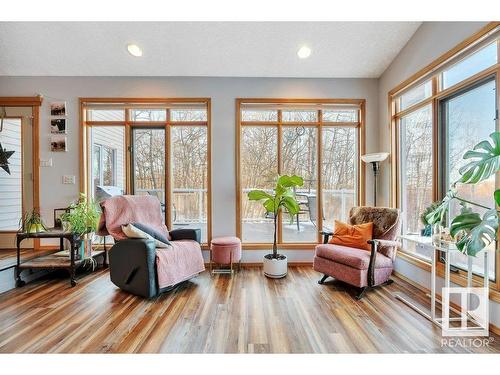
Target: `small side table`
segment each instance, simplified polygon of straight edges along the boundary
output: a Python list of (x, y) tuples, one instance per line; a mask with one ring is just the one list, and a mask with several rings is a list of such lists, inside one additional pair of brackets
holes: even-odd
[[(77, 234), (53, 228), (45, 232), (35, 233), (17, 233), (16, 239), (17, 247), (17, 264), (15, 269), (16, 285), (18, 288), (26, 284), (21, 278), (21, 274), (24, 269), (46, 269), (50, 270), (59, 269), (67, 269), (70, 275), (70, 283), (72, 287), (76, 285), (75, 274), (76, 269), (84, 262), (84, 259), (78, 259), (78, 252), (81, 242), (80, 238)], [(59, 238), (60, 242), (59, 250), (54, 250), (54, 253), (50, 253), (21, 263), (20, 246), (23, 240), (29, 238), (36, 239), (55, 238)], [(64, 250), (64, 239), (68, 240), (70, 244), (69, 257), (59, 256), (53, 254)], [(104, 266), (107, 267), (107, 260), (106, 247), (102, 250), (92, 252), (92, 257), (103, 256), (104, 262)]]

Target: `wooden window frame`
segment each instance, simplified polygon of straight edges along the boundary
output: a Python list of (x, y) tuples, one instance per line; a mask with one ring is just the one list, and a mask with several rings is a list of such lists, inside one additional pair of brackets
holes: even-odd
[[(165, 200), (166, 206), (170, 207), (172, 200), (172, 165), (168, 162), (171, 154), (171, 134), (170, 130), (172, 126), (207, 126), (207, 242), (202, 244), (202, 249), (208, 249), (212, 236), (212, 214), (211, 143), (211, 98), (91, 98), (79, 98), (80, 146), (80, 191), (88, 195), (90, 189), (89, 166), (90, 138), (91, 127), (118, 126), (124, 127), (125, 163), (125, 193), (129, 194), (132, 190), (132, 182), (131, 133), (133, 128), (148, 127), (153, 127), (165, 129)], [(86, 110), (96, 104), (124, 105), (125, 117), (123, 121), (86, 121)], [(207, 121), (170, 121), (170, 112), (169, 105), (178, 105), (181, 104), (203, 104), (207, 112)], [(129, 107), (143, 109), (145, 105), (151, 105), (157, 108), (166, 108), (166, 121), (132, 121), (129, 117)], [(165, 210), (167, 227), (172, 229), (172, 210)]]
[[(365, 145), (366, 99), (305, 99), (263, 98), (236, 98), (236, 104), (236, 220), (236, 228), (237, 236), (242, 238), (242, 203), (241, 168), (240, 164), (241, 160), (241, 131), (243, 126), (270, 126), (277, 127), (278, 132), (277, 153), (278, 173), (280, 173), (282, 165), (281, 152), (281, 136), (283, 127), (292, 126), (305, 126), (318, 128), (317, 145), (318, 164), (317, 169), (317, 212), (321, 212), (322, 202), (322, 183), (321, 179), (322, 157), (322, 128), (337, 126), (342, 127), (351, 127), (357, 129), (358, 154), (357, 159), (357, 205), (365, 205), (365, 169), (360, 157), (365, 153)], [(283, 122), (281, 116), (281, 110), (278, 110), (278, 121), (241, 121), (241, 114), (242, 106), (250, 104), (289, 105), (291, 104), (318, 105), (354, 105), (359, 107), (358, 122), (322, 122), (322, 109), (318, 109), (318, 119), (314, 122)], [(313, 250), (317, 244), (321, 242), (321, 236), (318, 230), (317, 242), (305, 242), (301, 243), (283, 242), (282, 237), (281, 214), (277, 231), (279, 248), (286, 250)], [(247, 243), (243, 242), (242, 247), (246, 250), (260, 250), (269, 249), (272, 243)], [(318, 228), (322, 228), (323, 222), (322, 215), (318, 215)]]
[[(440, 80), (443, 67), (452, 65), (469, 56), (490, 42), (483, 44), (481, 42), (490, 36), (499, 32), (500, 22), (491, 22), (469, 38), (465, 40), (398, 85), (388, 93), (388, 106), (391, 147), (391, 169), (390, 202), (391, 206), (399, 208), (400, 202), (400, 177), (399, 142), (400, 133), (399, 124), (400, 118), (416, 110), (428, 105), (432, 106), (433, 150), (433, 201), (439, 200), (445, 192), (442, 191), (439, 173), (439, 132), (440, 126), (439, 111), (440, 101), (466, 88), (491, 77), (495, 77), (497, 92), (497, 109), (500, 109), (500, 96), (498, 92), (500, 88), (500, 38), (497, 37), (497, 64), (466, 78), (452, 86), (443, 90)], [(398, 112), (396, 102), (401, 94), (418, 86), (429, 79), (432, 81), (432, 93), (430, 97), (403, 110)], [(500, 303), (500, 250), (495, 253), (496, 261), (496, 270), (495, 281), (490, 281), (490, 299)], [(403, 250), (398, 253), (398, 257), (420, 268), (430, 272), (431, 268), (430, 263)], [(467, 275), (465, 271), (460, 270), (450, 276), (453, 283), (464, 286), (467, 282)], [(444, 277), (444, 265), (438, 262), (436, 268), (438, 276)], [(482, 285), (482, 278), (474, 274), (473, 279), (473, 285)], [(496, 188), (500, 188), (500, 178), (497, 178)], [(500, 122), (497, 118), (497, 130)], [(500, 242), (496, 246), (500, 246)]]

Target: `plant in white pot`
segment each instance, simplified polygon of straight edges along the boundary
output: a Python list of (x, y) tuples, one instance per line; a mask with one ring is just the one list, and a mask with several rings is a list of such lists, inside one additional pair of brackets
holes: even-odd
[(277, 229), (278, 215), (284, 208), (292, 220), (294, 215), (297, 215), (300, 209), (295, 196), (295, 188), (303, 185), (303, 178), (295, 175), (292, 176), (284, 175), (278, 177), (273, 193), (273, 195), (263, 190), (253, 190), (248, 193), (249, 200), (254, 201), (261, 201), (267, 213), (272, 214), (274, 224), (273, 247), (273, 253), (265, 255), (263, 259), (264, 273), (267, 277), (274, 278), (281, 278), (286, 276), (287, 272), (287, 256), (278, 253), (277, 242)]

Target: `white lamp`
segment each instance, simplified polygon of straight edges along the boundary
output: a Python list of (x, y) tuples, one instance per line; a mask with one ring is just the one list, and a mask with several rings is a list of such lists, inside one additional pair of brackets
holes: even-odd
[(362, 161), (366, 163), (371, 163), (374, 175), (374, 206), (378, 205), (376, 201), (377, 197), (377, 180), (378, 174), (380, 167), (380, 162), (381, 162), (387, 159), (389, 155), (390, 154), (386, 152), (382, 152), (380, 153), (376, 153), (366, 154), (361, 156)]

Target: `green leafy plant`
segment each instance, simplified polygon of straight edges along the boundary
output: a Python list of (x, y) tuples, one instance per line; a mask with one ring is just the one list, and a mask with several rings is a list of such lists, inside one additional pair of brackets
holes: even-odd
[(60, 216), (62, 221), (68, 223), (71, 231), (77, 234), (81, 237), (88, 233), (91, 233), (96, 231), (100, 216), (100, 211), (95, 201), (86, 198), (85, 194), (80, 194), (80, 198), (78, 202), (70, 205), (69, 211)]
[(300, 208), (295, 196), (295, 188), (303, 185), (303, 178), (295, 175), (292, 176), (285, 175), (281, 176), (278, 176), (275, 188), (272, 195), (263, 190), (253, 190), (248, 193), (248, 198), (252, 201), (261, 201), (267, 212), (272, 214), (274, 223), (273, 248), (273, 258), (279, 258), (277, 247), (277, 220), (279, 212), (285, 209), (291, 218), (299, 212)]
[(38, 233), (48, 231), (43, 221), (39, 212), (35, 209), (25, 213), (21, 219), (19, 225), (20, 223), (20, 230), (27, 233)]
[(429, 223), (427, 219), (427, 215), (436, 210), (438, 206), (439, 206), (441, 202), (437, 201), (439, 202), (433, 202), (432, 204), (425, 208), (425, 209), (420, 216), (421, 223), (426, 226), (429, 225), (431, 225), (431, 223)]
[[(426, 220), (431, 224), (443, 224), (452, 200), (458, 200), (462, 206), (461, 213), (450, 220), (450, 235), (455, 239), (457, 248), (467, 255), (474, 256), (496, 240), (499, 223), (498, 210), (457, 196), (456, 183), (476, 184), (487, 179), (500, 170), (500, 132), (495, 132), (490, 135), (490, 140), (485, 140), (477, 144), (474, 149), (466, 152), (462, 158), (469, 162), (459, 169), (461, 177), (454, 184), (436, 209), (426, 215)], [(486, 210), (482, 217), (468, 206), (478, 207)], [(500, 188), (494, 192), (494, 200), (500, 206)]]

